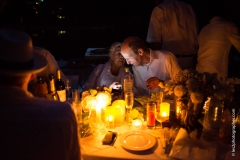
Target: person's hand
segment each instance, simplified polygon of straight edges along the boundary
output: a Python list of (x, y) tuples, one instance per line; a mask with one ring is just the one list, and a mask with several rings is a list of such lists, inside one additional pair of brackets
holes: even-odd
[(149, 90), (151, 90), (157, 88), (158, 88), (158, 86), (161, 81), (162, 80), (160, 80), (156, 77), (152, 77), (146, 80), (146, 85)]
[(122, 85), (118, 82), (114, 82), (108, 87), (110, 88), (118, 90), (122, 88)]

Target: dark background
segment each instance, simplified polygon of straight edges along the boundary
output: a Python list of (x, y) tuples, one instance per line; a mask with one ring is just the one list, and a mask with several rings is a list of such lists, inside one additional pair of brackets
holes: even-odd
[[(94, 47), (108, 47), (115, 41), (121, 41), (129, 36), (137, 36), (145, 40), (149, 21), (152, 10), (156, 5), (156, 0), (0, 0), (0, 25), (19, 25), (24, 27), (24, 28), (32, 37), (34, 45), (46, 48), (54, 55), (57, 60), (61, 59), (61, 58), (65, 60), (77, 58), (83, 58), (87, 48)], [(228, 15), (237, 26), (240, 26), (240, 0), (181, 0), (190, 4), (195, 10), (199, 25), (199, 29), (206, 25), (214, 14), (217, 12), (223, 14)]]

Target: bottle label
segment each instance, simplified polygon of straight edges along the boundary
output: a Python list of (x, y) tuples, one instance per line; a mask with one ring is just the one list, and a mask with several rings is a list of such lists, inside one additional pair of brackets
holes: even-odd
[(57, 90), (58, 97), (59, 95), (59, 99), (61, 102), (65, 102), (66, 100), (66, 89), (58, 91)]
[(124, 92), (132, 92), (133, 85), (133, 81), (131, 80), (126, 81), (128, 80), (124, 80), (124, 84), (123, 89), (124, 87)]

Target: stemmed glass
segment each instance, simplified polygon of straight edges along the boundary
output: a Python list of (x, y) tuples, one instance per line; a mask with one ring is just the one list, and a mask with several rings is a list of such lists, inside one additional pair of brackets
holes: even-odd
[(126, 120), (128, 124), (132, 122), (131, 121), (130, 115), (134, 102), (134, 94), (131, 92), (127, 92), (126, 94), (125, 92), (125, 96), (126, 110)]
[(161, 111), (157, 110), (156, 111), (155, 119), (159, 122), (160, 126), (159, 124), (158, 128), (162, 128), (162, 123), (163, 121), (161, 117), (160, 112)]
[(67, 79), (66, 81), (66, 85), (65, 86), (67, 94), (66, 93), (67, 97), (67, 101), (70, 101), (71, 89), (71, 79)]

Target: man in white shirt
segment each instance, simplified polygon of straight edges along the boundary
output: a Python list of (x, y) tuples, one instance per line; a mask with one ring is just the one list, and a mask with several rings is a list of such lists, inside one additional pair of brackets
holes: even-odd
[(146, 42), (150, 43), (150, 48), (160, 50), (158, 49), (165, 50), (172, 52), (177, 58), (178, 62), (182, 69), (187, 69), (189, 68), (194, 69), (194, 57), (196, 57), (198, 48), (198, 43), (197, 39), (198, 35), (198, 28), (197, 19), (195, 13), (193, 9), (189, 4), (175, 0), (165, 0), (153, 9), (150, 20), (148, 30)]
[(158, 88), (159, 82), (172, 79), (181, 69), (179, 66), (176, 58), (171, 52), (167, 51), (153, 50), (148, 48), (145, 44), (140, 38), (136, 37), (128, 37), (122, 44), (121, 49), (121, 53), (126, 60), (127, 64), (129, 64), (133, 65), (132, 70), (133, 70), (134, 80), (134, 93), (136, 96), (139, 95), (147, 95), (149, 90), (153, 89)]
[(229, 58), (228, 60), (230, 50), (232, 46), (233, 45), (240, 54), (240, 35), (237, 26), (233, 23), (221, 17), (217, 16), (214, 16), (210, 21), (201, 31), (198, 38), (199, 44), (199, 48), (196, 69), (197, 71), (202, 72), (217, 73), (219, 78), (220, 77), (226, 78), (228, 75), (228, 64)]

